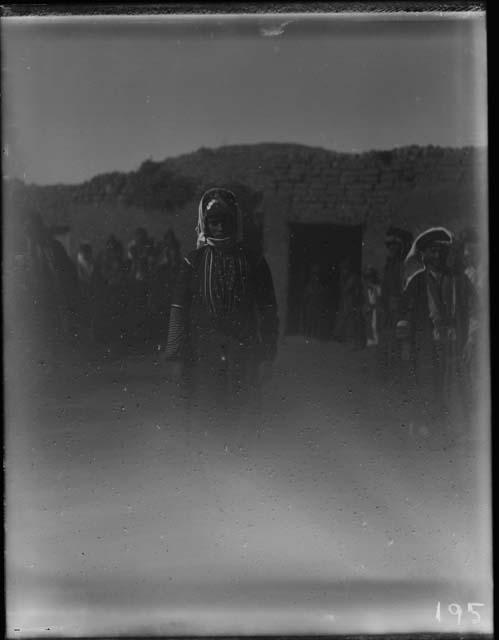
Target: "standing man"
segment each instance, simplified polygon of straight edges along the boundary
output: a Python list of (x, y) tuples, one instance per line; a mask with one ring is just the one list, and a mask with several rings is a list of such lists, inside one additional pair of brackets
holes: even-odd
[(99, 256), (96, 267), (98, 280), (96, 307), (95, 328), (96, 339), (104, 344), (108, 353), (114, 353), (123, 352), (126, 342), (127, 330), (128, 297), (127, 276), (128, 266), (124, 258), (124, 251), (122, 243), (112, 234), (108, 238), (104, 249)]
[[(397, 326), (409, 335), (412, 344), (413, 362), (416, 389), (428, 410), (426, 417), (427, 425), (452, 418), (466, 418), (463, 402), (466, 394), (461, 363), (462, 355), (468, 332), (469, 317), (472, 301), (472, 293), (463, 274), (448, 268), (449, 253), (453, 244), (453, 235), (443, 227), (429, 228), (417, 237), (407, 257), (409, 263), (416, 258), (420, 265), (406, 284), (401, 320)], [(455, 429), (459, 425), (455, 419), (452, 424)]]
[(257, 389), (262, 367), (268, 370), (276, 355), (278, 332), (277, 308), (271, 272), (263, 255), (255, 255), (242, 242), (242, 216), (235, 195), (227, 189), (215, 188), (204, 193), (199, 205), (197, 232), (197, 249), (191, 252), (182, 262), (172, 301), (167, 346), (165, 356), (178, 376), (181, 367), (191, 402), (199, 405), (205, 416), (207, 409), (216, 410), (217, 419), (221, 416), (223, 409), (241, 405), (243, 398)]
[(81, 308), (81, 315), (83, 326), (87, 333), (87, 338), (88, 342), (93, 342), (94, 336), (94, 324), (96, 308), (96, 303), (97, 273), (92, 246), (87, 243), (81, 243), (77, 255), (77, 271), (80, 290)]
[(396, 324), (400, 318), (404, 279), (404, 260), (412, 245), (412, 234), (404, 229), (391, 227), (386, 231), (385, 242), (387, 256), (382, 276), (380, 302), (379, 335), (379, 350), (383, 372), (387, 373), (396, 378), (400, 376), (400, 367), (402, 356), (401, 343), (396, 336)]
[(321, 337), (321, 323), (324, 313), (324, 306), (326, 295), (326, 291), (324, 286), (321, 281), (320, 265), (314, 264), (311, 268), (310, 278), (304, 292), (303, 307), (303, 320), (302, 324), (306, 339)]
[(341, 262), (340, 267), (339, 294), (340, 292), (339, 308), (335, 323), (334, 338), (341, 342), (349, 342), (355, 347), (363, 347), (362, 322), (362, 282), (359, 275), (354, 268), (352, 260), (347, 257)]

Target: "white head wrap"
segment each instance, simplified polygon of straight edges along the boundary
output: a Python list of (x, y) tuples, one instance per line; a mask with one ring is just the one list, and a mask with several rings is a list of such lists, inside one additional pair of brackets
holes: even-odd
[(432, 227), (419, 234), (414, 241), (411, 248), (404, 261), (404, 272), (403, 277), (405, 290), (414, 277), (426, 269), (419, 247), (422, 239), (426, 236), (440, 231), (448, 237), (448, 244), (453, 243), (453, 235), (449, 230), (443, 227)]
[[(236, 198), (233, 192), (224, 188), (211, 188), (204, 193), (200, 200), (198, 210), (198, 222), (196, 227), (197, 239), (197, 249), (204, 245), (217, 246), (223, 246), (233, 242), (241, 242), (243, 238), (243, 230), (242, 213)], [(206, 236), (206, 216), (211, 206), (216, 202), (221, 200), (225, 202), (224, 196), (232, 202), (229, 203), (235, 207), (235, 232), (233, 236), (229, 238), (217, 239)]]

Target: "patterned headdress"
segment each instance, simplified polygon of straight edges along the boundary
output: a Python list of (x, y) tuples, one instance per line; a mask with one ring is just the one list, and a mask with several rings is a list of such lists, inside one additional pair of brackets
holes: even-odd
[[(211, 246), (218, 246), (222, 247), (242, 241), (243, 226), (242, 223), (242, 214), (236, 198), (233, 192), (224, 188), (212, 188), (205, 192), (200, 201), (198, 212), (198, 222), (196, 228), (198, 248), (207, 244)], [(234, 223), (234, 233), (229, 237), (221, 239), (214, 238), (206, 236), (206, 220), (209, 215), (215, 211), (233, 217)]]

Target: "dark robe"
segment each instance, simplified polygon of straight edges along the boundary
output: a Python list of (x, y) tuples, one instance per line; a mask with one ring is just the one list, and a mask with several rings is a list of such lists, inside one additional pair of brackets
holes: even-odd
[(204, 246), (192, 252), (182, 263), (173, 295), (166, 357), (171, 360), (178, 359), (184, 361), (189, 391), (198, 403), (223, 403), (230, 399), (234, 400), (251, 387), (256, 387), (258, 365), (265, 360), (272, 361), (275, 356), (278, 333), (277, 307), (271, 273), (264, 256), (253, 256), (239, 244), (231, 249), (225, 250)]
[(44, 332), (47, 336), (52, 335), (58, 340), (71, 339), (76, 335), (78, 330), (79, 298), (79, 288), (76, 267), (60, 242), (50, 237), (43, 242), (34, 242), (31, 253), (33, 278), (32, 283), (35, 304), (42, 310)]
[(466, 419), (466, 380), (463, 370), (463, 351), (468, 335), (470, 312), (473, 305), (473, 292), (465, 275), (451, 273), (447, 271), (435, 276), (427, 270), (416, 275), (410, 282), (403, 296), (401, 317), (409, 322), (414, 388), (424, 402), (428, 402), (433, 418), (440, 418), (444, 415)]
[(397, 257), (388, 259), (385, 264), (381, 286), (379, 325), (379, 347), (380, 363), (385, 373), (389, 372), (396, 377), (401, 374), (401, 360), (402, 356), (401, 343), (396, 337), (396, 325), (401, 316), (403, 291), (403, 258)]
[(98, 273), (95, 263), (92, 261), (87, 262), (82, 260), (77, 266), (78, 272), (79, 285), (81, 304), (80, 313), (81, 323), (86, 330), (88, 338), (93, 342), (94, 336), (94, 327), (95, 315), (97, 311), (97, 289), (99, 284)]
[(97, 340), (114, 349), (124, 344), (127, 332), (128, 291), (127, 282), (128, 265), (121, 260), (120, 256), (106, 249), (99, 257), (96, 267), (97, 290), (96, 294), (97, 308), (94, 331)]
[(336, 339), (343, 341), (349, 341), (359, 346), (363, 344), (362, 325), (362, 285), (360, 277), (353, 272), (347, 271), (343, 271), (340, 275), (340, 301), (338, 313), (336, 319), (334, 335)]

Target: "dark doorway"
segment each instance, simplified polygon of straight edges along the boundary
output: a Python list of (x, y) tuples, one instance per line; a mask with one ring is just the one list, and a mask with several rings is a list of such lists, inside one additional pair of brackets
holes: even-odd
[(360, 274), (362, 257), (362, 226), (324, 224), (289, 224), (288, 293), (287, 326), (286, 334), (291, 335), (300, 335), (305, 333), (304, 322), (304, 303), (311, 279), (318, 279), (321, 285), (321, 303), (319, 328), (317, 337), (328, 340), (332, 336), (339, 299), (339, 275), (340, 265), (343, 260), (349, 259), (354, 270)]

